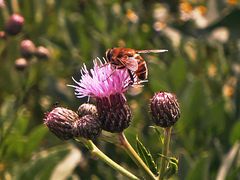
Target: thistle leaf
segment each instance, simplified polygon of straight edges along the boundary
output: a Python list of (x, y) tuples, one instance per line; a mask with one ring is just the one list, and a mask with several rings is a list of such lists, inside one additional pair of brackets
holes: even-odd
[(159, 127), (155, 126), (148, 126), (151, 128), (155, 131), (160, 142), (161, 143), (163, 144), (164, 143), (164, 139), (163, 132), (160, 132), (163, 130)]
[(155, 163), (153, 158), (149, 150), (142, 144), (138, 138), (137, 136), (136, 139), (137, 145), (136, 143), (137, 148), (137, 152), (142, 159), (152, 172), (156, 175), (158, 175), (158, 171), (156, 163)]
[(167, 179), (168, 179), (172, 176), (178, 172), (178, 159), (174, 157), (167, 157), (161, 154), (158, 155), (162, 158), (166, 158), (168, 161), (168, 166), (164, 173), (163, 177)]

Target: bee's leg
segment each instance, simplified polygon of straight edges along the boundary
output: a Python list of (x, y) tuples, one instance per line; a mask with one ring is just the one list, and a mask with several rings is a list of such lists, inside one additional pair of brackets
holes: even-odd
[(110, 75), (109, 74), (107, 78), (103, 80), (103, 82), (107, 80), (109, 80), (107, 79), (111, 77), (114, 72), (115, 74), (116, 69), (115, 66), (114, 68)]
[(134, 77), (132, 71), (128, 69), (128, 72), (130, 77), (131, 83), (130, 81), (129, 85), (133, 85), (134, 83)]

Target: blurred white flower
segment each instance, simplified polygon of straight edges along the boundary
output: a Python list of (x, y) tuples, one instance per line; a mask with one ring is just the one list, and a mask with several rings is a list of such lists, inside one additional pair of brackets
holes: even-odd
[(197, 26), (197, 27), (201, 28), (205, 28), (208, 24), (208, 21), (201, 9), (202, 8), (197, 7), (195, 8), (194, 9), (191, 14), (191, 17), (194, 21)]
[(215, 29), (214, 29), (211, 34), (210, 37), (211, 40), (214, 40), (219, 42), (224, 43), (228, 41), (229, 37), (230, 34), (228, 29), (225, 27), (220, 27)]
[(168, 17), (169, 13), (168, 7), (164, 4), (157, 4), (153, 11), (153, 18), (157, 21), (167, 22), (166, 21)]

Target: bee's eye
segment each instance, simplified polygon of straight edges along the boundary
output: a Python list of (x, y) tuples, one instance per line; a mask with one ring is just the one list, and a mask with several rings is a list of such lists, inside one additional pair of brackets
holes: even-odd
[(129, 57), (133, 57), (135, 55), (131, 52), (128, 52), (124, 54), (127, 55)]

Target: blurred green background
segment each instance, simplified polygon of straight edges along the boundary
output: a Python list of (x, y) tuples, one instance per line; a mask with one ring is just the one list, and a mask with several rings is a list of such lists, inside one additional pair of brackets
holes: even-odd
[[(104, 57), (106, 48), (122, 46), (137, 49), (168, 49), (168, 53), (143, 55), (148, 64), (149, 72), (149, 82), (142, 88), (133, 89), (126, 95), (133, 113), (133, 120), (130, 127), (126, 131), (126, 135), (134, 147), (136, 134), (150, 150), (155, 158), (160, 151), (161, 147), (154, 132), (149, 126), (153, 125), (149, 112), (149, 100), (156, 91), (168, 91), (177, 94), (181, 109), (181, 117), (174, 127), (171, 144), (171, 154), (179, 157), (179, 173), (171, 179), (240, 179), (240, 173), (240, 62), (240, 2), (236, 0), (191, 0), (185, 1), (169, 0), (134, 0), (130, 1), (124, 0), (88, 0), (65, 1), (61, 0), (19, 0), (5, 1), (5, 7), (0, 7), (0, 31), (4, 29), (7, 18), (6, 14), (19, 13), (24, 16), (25, 22), (22, 32), (15, 36), (8, 36), (0, 39), (0, 179), (90, 179), (94, 180), (103, 179), (126, 179), (103, 163), (91, 157), (86, 148), (72, 141), (62, 141), (56, 138), (43, 124), (44, 113), (50, 110), (56, 104), (76, 110), (80, 104), (88, 99), (77, 99), (74, 95), (74, 89), (67, 87), (66, 84), (73, 84), (71, 77), (79, 78), (79, 70), (84, 62), (88, 67), (92, 67), (92, 60), (97, 57)], [(23, 39), (30, 39), (38, 46), (46, 46), (50, 52), (50, 57), (46, 59), (38, 59), (34, 57), (27, 61), (28, 65), (24, 70), (16, 70), (15, 60), (21, 57), (20, 44)], [(100, 141), (96, 142), (102, 150), (114, 160), (136, 174), (140, 172), (125, 152), (113, 145)]]

